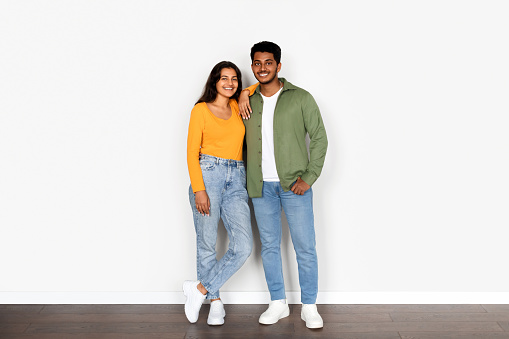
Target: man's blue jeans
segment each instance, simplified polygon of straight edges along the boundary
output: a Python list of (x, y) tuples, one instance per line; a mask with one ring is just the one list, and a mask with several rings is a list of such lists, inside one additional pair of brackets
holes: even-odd
[(282, 235), (281, 210), (284, 210), (289, 226), (290, 232), (298, 263), (299, 281), (301, 289), (301, 302), (305, 304), (312, 304), (316, 303), (318, 288), (318, 269), (316, 249), (312, 200), (312, 189), (307, 190), (304, 195), (296, 195), (292, 191), (284, 192), (279, 182), (263, 182), (262, 197), (258, 198), (252, 198), (256, 220), (258, 225), (262, 246), (261, 254), (267, 283), (272, 300), (286, 299), (285, 292), (280, 245)]
[[(248, 203), (248, 194), (246, 188), (246, 172), (243, 161), (224, 159), (202, 154), (200, 160), (200, 164), (206, 191), (209, 197), (211, 206), (210, 216), (203, 216), (196, 210), (195, 197), (191, 186), (189, 190), (189, 198), (193, 213), (197, 245), (197, 277), (208, 292), (207, 299), (219, 299), (219, 289), (244, 263), (251, 253), (253, 241), (250, 214)], [(218, 261), (216, 257), (216, 247), (218, 224), (220, 218), (222, 219), (229, 238), (229, 247), (224, 256)]]

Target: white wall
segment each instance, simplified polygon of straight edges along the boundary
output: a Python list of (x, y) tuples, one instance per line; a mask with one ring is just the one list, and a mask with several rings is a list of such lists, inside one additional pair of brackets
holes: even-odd
[[(503, 1), (206, 1), (0, 1), (0, 302), (180, 302), (181, 281), (195, 277), (195, 237), (187, 195), (188, 179), (185, 150), (189, 114), (213, 65), (222, 60), (232, 60), (242, 69), (245, 85), (255, 82), (250, 69), (249, 48), (260, 40), (276, 41), (283, 49), (281, 76), (312, 92), (321, 109), (329, 138), (329, 148), (322, 175), (314, 186), (316, 225), (320, 280), (321, 302), (376, 302), (381, 295), (395, 296), (383, 302), (450, 302), (448, 295), (461, 295), (455, 302), (469, 302), (468, 295), (480, 295), (480, 301), (508, 301), (507, 241), (509, 233), (509, 99), (509, 5)], [(259, 242), (256, 238), (255, 251), (243, 268), (222, 289), (227, 292), (238, 292), (236, 301), (266, 302), (266, 289), (261, 263)], [(299, 291), (294, 251), (286, 230), (283, 248), (287, 291)], [(227, 241), (223, 230), (219, 249), (224, 252)]]

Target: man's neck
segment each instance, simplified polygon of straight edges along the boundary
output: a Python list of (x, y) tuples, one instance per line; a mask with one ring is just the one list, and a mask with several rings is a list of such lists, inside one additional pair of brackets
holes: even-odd
[(272, 96), (279, 91), (282, 87), (282, 81), (281, 83), (279, 79), (280, 78), (276, 77), (270, 83), (264, 84), (260, 84), (260, 93), (266, 97), (270, 97)]

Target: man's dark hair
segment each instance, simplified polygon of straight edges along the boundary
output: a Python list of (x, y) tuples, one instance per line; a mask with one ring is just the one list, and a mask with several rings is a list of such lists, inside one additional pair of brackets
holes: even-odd
[(229, 61), (221, 61), (213, 67), (205, 85), (203, 93), (199, 100), (195, 103), (197, 104), (201, 102), (213, 102), (216, 98), (218, 93), (216, 86), (221, 77), (221, 73), (222, 69), (227, 68), (231, 68), (236, 72), (238, 84), (238, 87), (231, 99), (239, 100), (238, 99), (242, 90), (242, 78), (241, 73), (238, 67), (233, 63)]
[(252, 63), (254, 59), (254, 54), (257, 52), (265, 52), (272, 53), (277, 64), (281, 63), (280, 62), (281, 56), (281, 48), (276, 44), (272, 42), (266, 41), (262, 41), (252, 46), (250, 55), (251, 57)]

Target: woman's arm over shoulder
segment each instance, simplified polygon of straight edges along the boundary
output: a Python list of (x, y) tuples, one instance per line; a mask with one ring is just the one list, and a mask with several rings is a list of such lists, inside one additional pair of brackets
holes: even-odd
[(257, 83), (244, 89), (242, 91), (239, 98), (239, 112), (243, 119), (249, 119), (252, 112), (249, 101), (249, 97), (253, 95), (255, 91), (259, 84), (260, 83)]
[(252, 96), (254, 93), (256, 89), (259, 85), (259, 82), (256, 83), (244, 89), (243, 90), (243, 91), (248, 90), (249, 92), (249, 96)]

